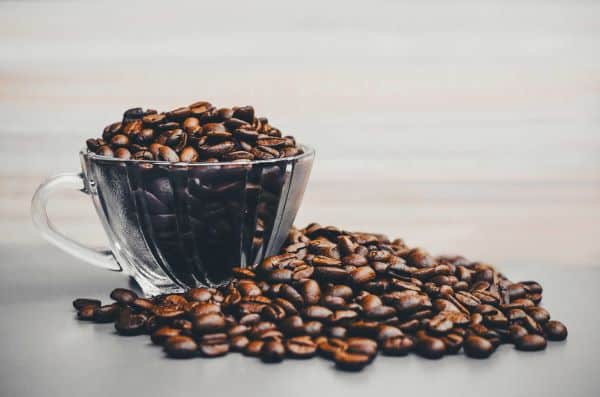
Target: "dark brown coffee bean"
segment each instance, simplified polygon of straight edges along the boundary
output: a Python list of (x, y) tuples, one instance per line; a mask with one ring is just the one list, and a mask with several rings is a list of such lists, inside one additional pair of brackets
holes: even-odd
[(367, 355), (361, 354), (356, 354), (350, 353), (340, 350), (339, 350), (334, 353), (333, 357), (337, 367), (343, 370), (354, 371), (362, 370), (363, 368), (371, 362), (371, 357)]
[(119, 334), (127, 336), (131, 336), (143, 334), (145, 332), (145, 328), (146, 316), (139, 314), (133, 314), (128, 310), (122, 310), (119, 315), (115, 323), (115, 328)]
[(544, 309), (540, 307), (530, 307), (526, 309), (527, 314), (529, 314), (538, 324), (542, 325), (546, 323), (550, 320), (550, 314)]
[(221, 332), (225, 330), (226, 324), (225, 320), (222, 314), (218, 313), (210, 313), (208, 314), (200, 315), (192, 320), (194, 332), (200, 334)]
[(303, 312), (303, 316), (308, 319), (322, 321), (327, 320), (334, 314), (331, 310), (323, 306), (312, 305), (305, 308)]
[(261, 313), (263, 318), (270, 321), (278, 321), (283, 319), (286, 315), (286, 311), (280, 306), (276, 304), (270, 304), (272, 305), (265, 306), (262, 311)]
[(528, 334), (528, 333), (527, 329), (517, 324), (514, 324), (509, 327), (510, 336), (513, 342), (514, 342), (523, 336)]
[(467, 337), (464, 341), (464, 350), (466, 355), (470, 357), (477, 358), (487, 358), (492, 354), (495, 349), (494, 345), (488, 340), (480, 336), (472, 335)]
[(244, 354), (250, 356), (259, 356), (265, 343), (264, 341), (260, 340), (256, 340), (254, 341), (250, 341), (246, 346), (244, 350)]
[(522, 336), (515, 341), (515, 345), (518, 350), (529, 351), (533, 351), (544, 350), (547, 344), (546, 340), (543, 336), (535, 334), (530, 334)]
[(375, 271), (369, 266), (361, 266), (350, 272), (350, 275), (355, 285), (360, 285), (366, 283), (375, 279), (376, 275)]
[(323, 324), (319, 321), (309, 321), (304, 324), (304, 333), (311, 336), (317, 336), (323, 333)]
[(117, 317), (120, 311), (118, 304), (113, 304), (97, 307), (94, 310), (93, 317), (93, 321), (97, 323), (106, 323), (113, 322)]
[(363, 314), (366, 319), (371, 319), (382, 320), (390, 318), (396, 315), (396, 310), (390, 306), (383, 305), (377, 306), (372, 308), (368, 310), (364, 310)]
[(286, 349), (289, 356), (295, 358), (308, 358), (313, 357), (316, 353), (317, 349), (317, 345), (309, 338), (301, 337), (292, 337), (286, 341)]
[(282, 361), (285, 355), (285, 348), (282, 342), (278, 340), (269, 340), (264, 343), (261, 350), (261, 358), (263, 362), (274, 363)]
[(248, 338), (246, 336), (242, 335), (238, 335), (231, 338), (230, 346), (231, 350), (236, 351), (243, 351), (248, 345), (250, 343)]
[(119, 303), (124, 304), (129, 304), (133, 302), (134, 300), (138, 298), (136, 294), (132, 291), (127, 289), (119, 288), (117, 288), (112, 291), (110, 295), (111, 298)]
[(301, 284), (299, 290), (299, 291), (303, 298), (305, 305), (315, 305), (319, 303), (321, 296), (321, 291), (319, 285), (316, 281), (312, 280), (307, 280)]
[(189, 301), (205, 302), (209, 301), (212, 297), (212, 294), (208, 289), (204, 288), (191, 288), (193, 289), (189, 289), (186, 293), (186, 296)]
[(180, 160), (180, 161), (187, 162), (193, 162), (197, 161), (199, 156), (197, 152), (193, 147), (189, 146), (183, 148), (179, 156)]
[[(445, 335), (441, 337), (441, 338), (444, 343), (446, 347), (446, 354), (457, 354), (463, 346), (464, 340), (464, 336), (454, 332)], [(461, 328), (457, 328), (456, 331), (465, 331)]]
[(381, 325), (377, 333), (376, 340), (381, 343), (382, 342), (389, 338), (398, 337), (398, 336), (402, 336), (405, 334), (398, 328), (393, 326), (387, 325)]
[(239, 324), (244, 325), (250, 326), (255, 324), (259, 322), (261, 318), (260, 314), (256, 313), (250, 313), (252, 314), (247, 314), (240, 317)]
[(131, 303), (131, 307), (136, 308), (142, 310), (150, 311), (154, 308), (154, 304), (151, 300), (143, 298), (137, 298)]
[(93, 320), (94, 314), (96, 307), (92, 305), (88, 305), (80, 308), (77, 313), (77, 319), (85, 321), (89, 321)]
[(446, 348), (444, 343), (441, 339), (427, 336), (422, 336), (424, 337), (419, 337), (416, 346), (416, 350), (418, 354), (424, 357), (432, 359), (437, 359), (442, 357), (446, 351)]
[(154, 344), (161, 345), (169, 338), (173, 336), (181, 335), (181, 330), (167, 326), (163, 326), (154, 331), (151, 336), (151, 339)]
[(179, 161), (179, 157), (175, 151), (171, 148), (168, 146), (164, 145), (160, 147), (159, 146), (157, 160), (162, 161), (174, 162), (178, 162)]
[(552, 341), (560, 341), (566, 339), (568, 332), (566, 326), (561, 322), (554, 320), (552, 320), (547, 322), (544, 326), (545, 333), (548, 339)]
[(377, 354), (377, 344), (374, 340), (362, 337), (350, 337), (345, 340), (347, 347), (346, 351), (350, 353), (365, 354), (363, 355), (374, 356)]
[(101, 301), (96, 299), (86, 298), (78, 298), (73, 301), (72, 304), (75, 309), (79, 310), (86, 306), (99, 307), (101, 306)]
[(153, 314), (162, 319), (172, 319), (177, 318), (182, 316), (185, 312), (177, 306), (173, 305), (167, 306), (155, 306), (152, 310)]
[(219, 337), (219, 338), (211, 340), (202, 341), (199, 346), (199, 352), (205, 357), (219, 357), (225, 355), (229, 352), (230, 346), (228, 340), (224, 338)]
[(166, 339), (164, 343), (164, 349), (168, 356), (175, 358), (187, 358), (194, 357), (197, 353), (198, 346), (194, 340), (191, 337), (179, 335), (177, 336), (172, 336)]
[(324, 282), (343, 282), (347, 280), (350, 274), (344, 269), (339, 267), (329, 266), (319, 266), (315, 268), (314, 273), (316, 278)]
[(326, 332), (328, 337), (333, 338), (337, 338), (341, 339), (346, 338), (348, 332), (346, 328), (341, 326), (332, 326), (328, 328), (327, 328)]
[(343, 340), (335, 338), (330, 338), (324, 341), (317, 344), (319, 353), (324, 357), (329, 359), (333, 359), (336, 352), (339, 351), (345, 351), (347, 348), (347, 344)]
[(413, 339), (409, 337), (405, 336), (397, 336), (393, 337), (387, 338), (383, 341), (382, 350), (383, 354), (393, 356), (402, 356), (407, 354), (413, 350), (415, 344)]

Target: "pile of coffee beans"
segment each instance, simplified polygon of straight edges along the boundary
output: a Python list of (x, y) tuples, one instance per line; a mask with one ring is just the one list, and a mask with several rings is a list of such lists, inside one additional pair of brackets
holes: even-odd
[(258, 357), (267, 362), (278, 362), (286, 358), (308, 358), (318, 355), (334, 361), (338, 369), (359, 370), (371, 363), (379, 352), (385, 355), (402, 356), (412, 352), (432, 360), (464, 351), (465, 355), (475, 358), (487, 358), (502, 344), (513, 344), (518, 350), (533, 351), (546, 349), (547, 341), (559, 341), (567, 338), (567, 329), (560, 321), (550, 320), (550, 313), (539, 305), (542, 299), (542, 286), (534, 281), (513, 282), (490, 265), (457, 257), (435, 257), (420, 248), (408, 248), (401, 239), (391, 240), (380, 234), (346, 232), (335, 228), (312, 224), (301, 230), (292, 229), (281, 254), (268, 258), (253, 269), (234, 268), (235, 278), (222, 289), (195, 288), (182, 293), (143, 298), (126, 289), (116, 289), (110, 294), (115, 303), (104, 305), (93, 299), (78, 299), (73, 302), (79, 319), (100, 322), (113, 322), (118, 333), (124, 335), (149, 334), (153, 343), (162, 346), (168, 356), (178, 358), (222, 356), (232, 351)]
[(89, 151), (107, 157), (115, 157), (120, 159), (155, 160), (173, 162), (243, 162), (253, 160), (266, 160), (300, 155), (302, 151), (292, 136), (283, 136), (280, 130), (270, 125), (267, 118), (255, 116), (254, 108), (250, 106), (227, 108), (217, 108), (208, 102), (202, 101), (162, 113), (150, 109), (134, 108), (125, 111), (122, 121), (108, 125), (104, 130), (101, 139), (89, 138), (86, 143)]

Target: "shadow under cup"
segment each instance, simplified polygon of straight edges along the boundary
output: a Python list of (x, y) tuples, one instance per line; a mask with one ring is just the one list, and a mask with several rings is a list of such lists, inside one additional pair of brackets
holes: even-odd
[(295, 157), (243, 163), (172, 163), (149, 161), (126, 161), (102, 157), (82, 151), (81, 156), (86, 191), (91, 195), (110, 242), (111, 249), (121, 267), (136, 280), (146, 294), (164, 293), (190, 287), (221, 285), (232, 276), (232, 268), (237, 266), (246, 267), (260, 262), (264, 257), (277, 253), (283, 244), (299, 208), (314, 159), (314, 150), (303, 146), (304, 153)]

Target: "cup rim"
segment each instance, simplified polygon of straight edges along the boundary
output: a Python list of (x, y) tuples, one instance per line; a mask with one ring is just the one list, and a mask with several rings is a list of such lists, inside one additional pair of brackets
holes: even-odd
[(286, 162), (298, 160), (314, 156), (316, 150), (308, 145), (300, 144), (298, 145), (303, 151), (303, 153), (293, 156), (262, 160), (251, 160), (240, 162), (233, 161), (219, 162), (185, 162), (181, 161), (177, 162), (171, 162), (162, 160), (128, 159), (120, 159), (113, 157), (107, 157), (89, 151), (85, 148), (80, 149), (80, 155), (88, 159), (118, 164), (140, 164), (163, 165), (178, 167), (212, 166), (235, 165), (239, 166), (244, 165), (267, 164), (272, 164), (282, 162)]

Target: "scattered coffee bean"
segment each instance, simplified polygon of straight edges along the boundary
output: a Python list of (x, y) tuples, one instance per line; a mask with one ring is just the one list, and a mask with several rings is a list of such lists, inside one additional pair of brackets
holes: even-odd
[(523, 336), (516, 340), (515, 346), (519, 350), (527, 351), (531, 351), (544, 350), (547, 344), (546, 340), (543, 336), (535, 334), (529, 334)]
[(79, 310), (86, 306), (98, 307), (101, 306), (101, 301), (96, 299), (84, 298), (78, 298), (80, 299), (75, 299), (72, 303), (74, 308), (78, 310)]
[(568, 332), (566, 326), (562, 323), (558, 321), (553, 320), (547, 322), (544, 327), (546, 334), (548, 339), (554, 341), (560, 341), (566, 339)]
[[(383, 235), (345, 232), (335, 228), (312, 224), (302, 230), (293, 229), (280, 254), (267, 258), (254, 269), (234, 268), (235, 279), (221, 288), (193, 288), (182, 294), (168, 294), (143, 299), (128, 289), (116, 288), (110, 295), (117, 303), (101, 306), (100, 300), (83, 298), (72, 301), (79, 319), (114, 323), (118, 333), (124, 335), (150, 334), (152, 343), (163, 346), (168, 356), (177, 358), (221, 356), (233, 351), (260, 358), (266, 362), (278, 362), (286, 358), (308, 358), (318, 354), (335, 362), (339, 369), (360, 370), (374, 359), (379, 351), (389, 356), (402, 356), (414, 351), (421, 356), (434, 359), (464, 351), (468, 357), (487, 358), (503, 343), (512, 343), (520, 350), (532, 351), (545, 349), (547, 340), (565, 340), (568, 329), (561, 323), (551, 319), (548, 311), (540, 306), (542, 287), (533, 281), (513, 283), (491, 266), (459, 257), (433, 257), (422, 249), (410, 249), (400, 240), (391, 241)], [(193, 115), (207, 105), (198, 105), (198, 110), (179, 109), (169, 114), (173, 121), (163, 122), (162, 136), (184, 122), (183, 131), (206, 130), (212, 134), (205, 143), (213, 147), (228, 140), (227, 128), (220, 125), (225, 120), (231, 125), (248, 125), (246, 121), (230, 117), (236, 110), (211, 113), (210, 117)], [(279, 141), (251, 137), (245, 132), (242, 138), (253, 142), (262, 139), (270, 149), (279, 147)], [(173, 151), (180, 141), (169, 143), (169, 136), (155, 150), (166, 147)], [(130, 129), (138, 128), (133, 124), (127, 123)], [(102, 147), (95, 141), (88, 145)], [(238, 117), (249, 117), (247, 112)], [(143, 120), (144, 125), (154, 125)]]
[(198, 346), (193, 338), (185, 336), (178, 335), (176, 336), (172, 336), (167, 339), (164, 344), (164, 349), (168, 356), (175, 358), (189, 358), (195, 356), (197, 353)]
[(464, 350), (466, 355), (470, 357), (477, 358), (487, 358), (493, 353), (494, 349), (494, 345), (487, 339), (483, 337), (475, 335), (473, 335), (466, 338), (464, 342)]

